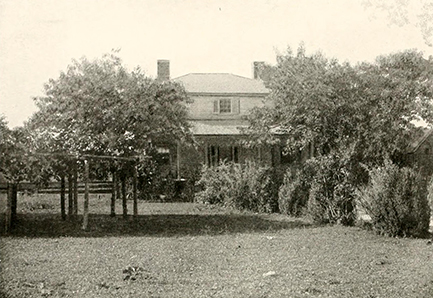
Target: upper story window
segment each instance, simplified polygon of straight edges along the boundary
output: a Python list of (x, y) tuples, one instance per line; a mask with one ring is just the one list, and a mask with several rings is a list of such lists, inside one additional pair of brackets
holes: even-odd
[(239, 112), (239, 99), (227, 98), (221, 98), (219, 99), (215, 99), (213, 103), (213, 113), (216, 114), (238, 114)]

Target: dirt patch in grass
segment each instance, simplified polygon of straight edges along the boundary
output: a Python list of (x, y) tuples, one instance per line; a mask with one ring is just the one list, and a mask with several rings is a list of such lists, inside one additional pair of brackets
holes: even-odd
[(57, 208), (31, 214), (21, 213), (14, 235), (0, 238), (0, 278), (1, 290), (4, 297), (426, 297), (433, 297), (433, 245), (428, 245), (426, 239), (402, 239), (382, 237), (356, 227), (326, 226), (317, 227), (299, 219), (293, 219), (278, 215), (261, 215), (193, 204), (151, 204), (140, 202), (139, 209), (140, 217), (135, 221), (130, 218), (125, 221), (120, 217), (110, 218), (105, 203), (94, 198), (88, 232), (81, 231), (81, 220), (61, 222), (59, 215), (54, 212)]

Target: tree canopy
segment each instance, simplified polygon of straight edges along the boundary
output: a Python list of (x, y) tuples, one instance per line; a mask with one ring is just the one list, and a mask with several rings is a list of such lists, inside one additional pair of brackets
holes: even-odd
[(184, 90), (179, 84), (171, 82), (161, 82), (146, 77), (139, 67), (130, 72), (122, 65), (122, 61), (115, 54), (106, 54), (102, 58), (91, 61), (83, 57), (80, 61), (75, 60), (57, 79), (50, 79), (45, 85), (45, 96), (35, 98), (36, 104), (39, 109), (31, 118), (28, 125), (35, 133), (36, 138), (35, 142), (39, 150), (43, 150), (67, 152), (76, 154), (81, 153), (105, 154), (125, 156), (143, 153), (150, 143), (156, 141), (164, 139), (175, 140), (187, 139), (189, 135), (189, 126), (186, 120), (187, 111), (185, 103), (189, 101)]
[(420, 117), (429, 123), (433, 123), (432, 111), (433, 87), (433, 61), (424, 59), (421, 53), (414, 51), (409, 51), (378, 57), (375, 63), (363, 63), (356, 66), (328, 59), (319, 53), (308, 56), (301, 45), (296, 54), (289, 49), (286, 54), (277, 57), (277, 64), (273, 69), (271, 78), (268, 84), (271, 91), (268, 99), (273, 105), (254, 110), (250, 117), (251, 122), (250, 131), (254, 141), (259, 142), (275, 141), (275, 131), (285, 132), (288, 138), (285, 145), (289, 152), (295, 152), (313, 143), (318, 155), (325, 155), (331, 151), (351, 148), (357, 156), (358, 160), (367, 164), (379, 162), (387, 155), (395, 155), (405, 150), (410, 136), (415, 128), (413, 121)]

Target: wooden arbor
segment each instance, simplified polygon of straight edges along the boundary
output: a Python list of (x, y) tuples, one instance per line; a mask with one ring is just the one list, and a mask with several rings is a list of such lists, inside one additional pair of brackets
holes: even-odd
[[(38, 155), (51, 156), (55, 155), (65, 157), (73, 161), (72, 167), (69, 167), (68, 176), (68, 216), (74, 216), (78, 214), (78, 174), (77, 163), (81, 161), (84, 163), (84, 174), (83, 172), (84, 188), (83, 221), (82, 227), (83, 231), (88, 229), (89, 210), (89, 186), (90, 182), (89, 178), (90, 166), (91, 161), (100, 160), (111, 160), (121, 162), (127, 162), (132, 163), (131, 170), (132, 168), (133, 204), (133, 213), (134, 219), (138, 214), (137, 189), (137, 164), (139, 160), (138, 156), (126, 157), (92, 155), (87, 155), (75, 156), (67, 154), (56, 154), (36, 153), (33, 155)], [(126, 219), (128, 214), (127, 208), (126, 187), (126, 176), (122, 174), (119, 180), (119, 176), (114, 170), (112, 173), (112, 191), (110, 212), (110, 216), (115, 216), (115, 202), (118, 197), (122, 196), (123, 217)], [(14, 183), (8, 183), (6, 211), (5, 226), (6, 233), (9, 233), (13, 227), (16, 217), (18, 184)], [(61, 216), (64, 221), (66, 218), (66, 181), (64, 173), (60, 182), (60, 196)], [(118, 179), (121, 183), (121, 193), (120, 191)]]

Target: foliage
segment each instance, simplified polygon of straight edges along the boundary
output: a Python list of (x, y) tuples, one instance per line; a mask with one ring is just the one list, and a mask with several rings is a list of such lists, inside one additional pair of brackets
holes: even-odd
[(277, 207), (276, 198), (277, 200), (276, 192), (277, 188), (272, 184), (272, 173), (269, 168), (261, 167), (251, 161), (245, 164), (223, 163), (216, 167), (204, 167), (201, 178), (197, 183), (202, 189), (196, 196), (196, 200), (202, 203), (217, 204), (232, 207), (241, 210), (249, 210), (257, 212), (271, 212), (276, 211)]
[[(183, 87), (173, 82), (161, 82), (148, 78), (138, 67), (131, 72), (123, 66), (120, 58), (113, 53), (92, 61), (85, 58), (74, 60), (57, 79), (50, 79), (45, 85), (45, 96), (34, 98), (38, 109), (26, 125), (32, 133), (32, 142), (34, 150), (46, 152), (77, 155), (84, 154), (94, 154), (120, 156), (129, 156), (146, 154), (153, 142), (161, 140), (189, 140), (190, 136), (189, 125), (186, 119), (187, 111), (185, 103), (189, 101)], [(127, 165), (99, 161), (97, 167), (92, 167), (100, 176), (115, 168), (120, 168)], [(69, 162), (67, 158), (59, 160), (59, 164), (63, 165)]]
[(409, 138), (415, 128), (411, 121), (420, 117), (432, 124), (433, 72), (433, 60), (427, 60), (422, 57), (422, 53), (410, 51), (378, 57), (375, 63), (365, 63), (355, 66), (328, 59), (321, 54), (307, 55), (302, 45), (294, 55), (290, 49), (285, 55), (279, 55), (268, 85), (271, 91), (268, 100), (270, 104), (263, 108), (257, 108), (251, 113), (249, 131), (255, 143), (278, 142), (279, 138), (275, 138), (275, 132), (284, 133), (287, 137), (285, 144), (288, 151), (292, 153), (302, 150), (313, 144), (315, 148), (315, 156), (326, 155), (333, 151), (342, 151), (349, 147), (358, 163), (374, 166), (383, 163), (384, 158), (389, 155), (396, 160), (407, 147)]
[(363, 3), (366, 8), (378, 8), (387, 13), (387, 17), (390, 24), (402, 27), (410, 24), (416, 27), (418, 27), (424, 39), (425, 44), (431, 47), (433, 44), (433, 2), (432, 0), (404, 1), (363, 0)]
[(307, 206), (312, 179), (314, 173), (311, 173), (311, 167), (305, 166), (300, 168), (291, 168), (285, 173), (283, 182), (280, 186), (278, 196), (279, 210), (281, 213), (295, 216), (299, 216), (305, 213), (305, 207)]
[(12, 183), (18, 183), (25, 180), (30, 180), (37, 183), (44, 179), (48, 172), (47, 164), (38, 158), (29, 154), (31, 145), (30, 136), (27, 130), (21, 126), (14, 129), (9, 129), (6, 121), (4, 117), (0, 117), (0, 171), (7, 180)]
[(373, 227), (378, 233), (393, 236), (422, 236), (428, 232), (430, 217), (430, 210), (427, 197), (426, 183), (420, 175), (410, 168), (400, 168), (388, 160), (384, 166), (370, 170), (370, 181), (368, 185), (358, 191), (357, 197), (360, 204), (371, 218)]
[(353, 185), (350, 181), (350, 172), (347, 170), (349, 161), (346, 156), (337, 153), (333, 153), (326, 156), (308, 160), (305, 165), (311, 168), (310, 171), (314, 173), (311, 179), (311, 185), (307, 207), (307, 211), (314, 221), (320, 223), (341, 223), (345, 225), (353, 225), (356, 218), (355, 210), (354, 191)]

